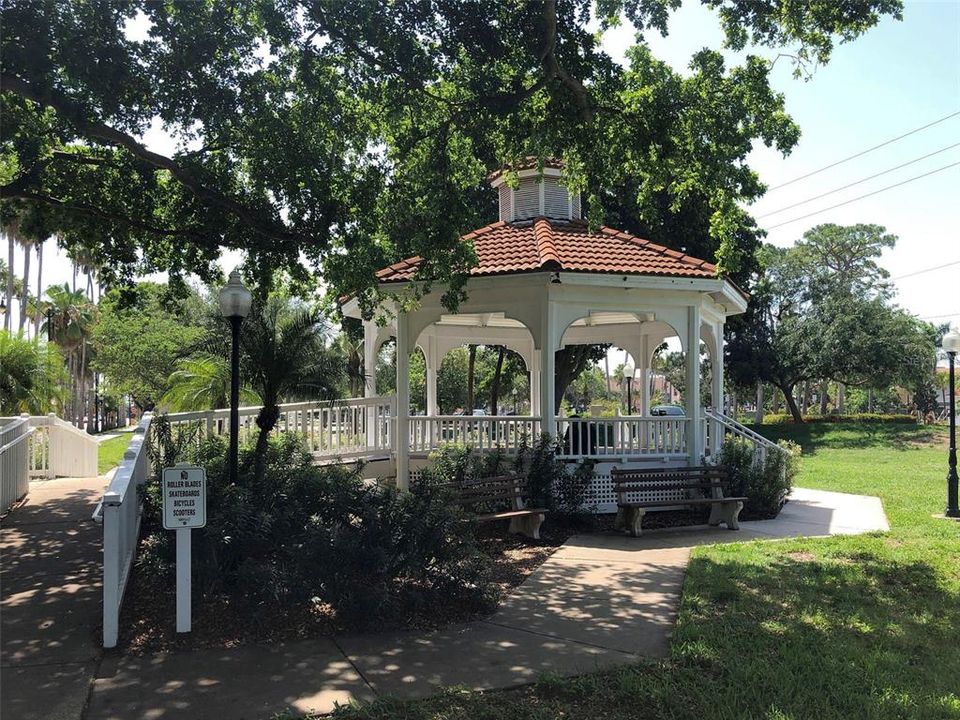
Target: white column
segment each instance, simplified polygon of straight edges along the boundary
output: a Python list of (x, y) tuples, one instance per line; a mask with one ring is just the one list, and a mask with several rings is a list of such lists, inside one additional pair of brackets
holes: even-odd
[(649, 347), (649, 339), (647, 335), (642, 335), (640, 341), (640, 356), (637, 360), (638, 364), (639, 375), (638, 379), (640, 403), (639, 411), (641, 416), (648, 416), (650, 411), (650, 372), (651, 355)]
[(425, 360), (426, 402), (426, 412), (427, 416), (434, 416), (439, 415), (437, 384), (440, 361), (436, 338), (429, 335), (426, 339), (424, 356)]
[(409, 319), (406, 313), (398, 312), (396, 340), (396, 388), (397, 402), (395, 439), (396, 475), (397, 488), (404, 490), (409, 488), (409, 459), (410, 443), (409, 410), (410, 406), (409, 359), (411, 348), (411, 341), (409, 329)]
[(363, 321), (364, 335), (364, 397), (372, 397), (376, 396), (376, 370), (378, 330), (376, 323), (373, 321)]
[(540, 353), (534, 349), (531, 356), (530, 365), (530, 414), (534, 416), (540, 414), (540, 392), (541, 388)]
[(703, 439), (701, 435), (701, 419), (700, 376), (701, 372), (700, 353), (700, 333), (701, 315), (699, 306), (689, 306), (687, 316), (687, 324), (684, 347), (685, 352), (686, 388), (684, 403), (687, 420), (687, 439), (688, 461), (690, 466), (697, 466), (701, 464), (703, 452)]
[(539, 351), (540, 361), (540, 401), (538, 405), (541, 418), (541, 426), (542, 432), (548, 433), (552, 436), (556, 436), (555, 397), (555, 352), (558, 346), (556, 312), (553, 304), (548, 301), (544, 305), (543, 329)]
[[(376, 396), (376, 388), (378, 339), (379, 333), (375, 321), (364, 321), (363, 325), (364, 331), (364, 398), (371, 398)], [(378, 435), (384, 430), (377, 430), (378, 414), (375, 407), (369, 405), (365, 412), (365, 434), (366, 446), (371, 449), (377, 446)]]
[[(715, 323), (713, 327), (715, 356), (711, 358), (712, 378), (711, 394), (713, 407), (716, 412), (722, 413), (726, 412), (724, 400), (724, 348), (723, 323)], [(718, 422), (713, 422), (711, 429), (711, 453), (714, 458), (722, 446), (723, 426)]]

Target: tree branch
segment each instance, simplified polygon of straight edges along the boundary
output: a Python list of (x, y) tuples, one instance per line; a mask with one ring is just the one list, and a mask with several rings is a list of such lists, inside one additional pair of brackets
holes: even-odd
[(171, 237), (178, 237), (189, 236), (201, 241), (205, 244), (210, 242), (210, 237), (193, 230), (160, 227), (94, 206), (84, 203), (73, 203), (48, 195), (15, 187), (19, 181), (15, 181), (7, 185), (0, 187), (0, 197), (25, 199), (50, 205), (111, 221), (118, 222), (127, 226), (162, 236)]
[(278, 229), (275, 223), (265, 223), (259, 213), (221, 192), (208, 186), (172, 159), (149, 150), (132, 136), (100, 122), (85, 119), (85, 111), (68, 97), (53, 91), (41, 91), (17, 77), (5, 73), (0, 76), (0, 87), (41, 105), (51, 107), (70, 121), (81, 134), (107, 144), (122, 147), (144, 162), (157, 168), (166, 170), (179, 182), (198, 198), (212, 205), (228, 210), (249, 225), (254, 232), (276, 242), (297, 243), (303, 239), (285, 229)]

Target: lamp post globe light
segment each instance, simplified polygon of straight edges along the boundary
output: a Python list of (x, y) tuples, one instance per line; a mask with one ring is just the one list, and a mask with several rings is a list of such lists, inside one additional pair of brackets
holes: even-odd
[(944, 515), (953, 518), (960, 518), (960, 507), (958, 507), (958, 482), (956, 436), (956, 425), (957, 421), (956, 410), (955, 371), (956, 358), (960, 350), (960, 332), (951, 329), (942, 339), (941, 346), (947, 355), (948, 361), (949, 427), (949, 444), (947, 486), (947, 507)]
[(230, 437), (228, 462), (230, 483), (235, 484), (237, 480), (239, 423), (239, 346), (240, 328), (244, 318), (249, 314), (252, 300), (251, 292), (243, 285), (238, 271), (234, 269), (230, 275), (227, 283), (219, 292), (219, 304), (222, 315), (230, 322), (232, 334), (231, 359), (230, 429)]
[(631, 364), (628, 363), (623, 370), (626, 382), (627, 396), (627, 414), (628, 416), (633, 414), (632, 398), (632, 385), (635, 373), (635, 367)]

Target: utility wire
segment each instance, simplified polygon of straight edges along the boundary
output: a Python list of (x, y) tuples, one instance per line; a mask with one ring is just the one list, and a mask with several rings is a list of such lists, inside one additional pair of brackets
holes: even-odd
[(787, 206), (777, 210), (758, 216), (758, 219), (771, 216), (844, 190), (910, 165), (960, 146), (959, 142), (913, 159), (896, 166), (859, 180)]
[(808, 173), (790, 180), (768, 189), (768, 193), (822, 172), (886, 146), (959, 115), (960, 111), (956, 111), (938, 119), (926, 125), (917, 128), (850, 156)]
[(960, 312), (952, 313), (940, 315), (928, 316), (924, 316), (919, 319), (928, 320), (946, 318), (960, 316)]
[(908, 179), (879, 189), (828, 207), (767, 227), (766, 230), (770, 230), (829, 211), (883, 192), (909, 183), (954, 167), (960, 165), (959, 161)]
[(937, 266), (913, 272), (895, 277), (889, 280), (894, 281), (930, 272), (955, 265), (960, 264), (960, 260), (950, 262)]

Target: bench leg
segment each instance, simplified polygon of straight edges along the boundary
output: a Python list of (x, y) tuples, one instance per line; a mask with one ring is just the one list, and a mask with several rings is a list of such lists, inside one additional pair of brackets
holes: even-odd
[(618, 510), (618, 519), (621, 518), (620, 512), (622, 511), (622, 521), (620, 527), (626, 529), (631, 537), (639, 537), (641, 534), (642, 519), (646, 513), (646, 508), (634, 507), (625, 507)]
[(545, 517), (544, 513), (538, 513), (511, 518), (508, 532), (515, 534), (520, 534), (536, 540), (540, 539), (539, 529)]
[(739, 515), (743, 507), (743, 501), (732, 501), (730, 502), (716, 503), (711, 506), (711, 512), (708, 524), (712, 526), (718, 526), (721, 522), (725, 523), (728, 529), (733, 530), (739, 530)]

